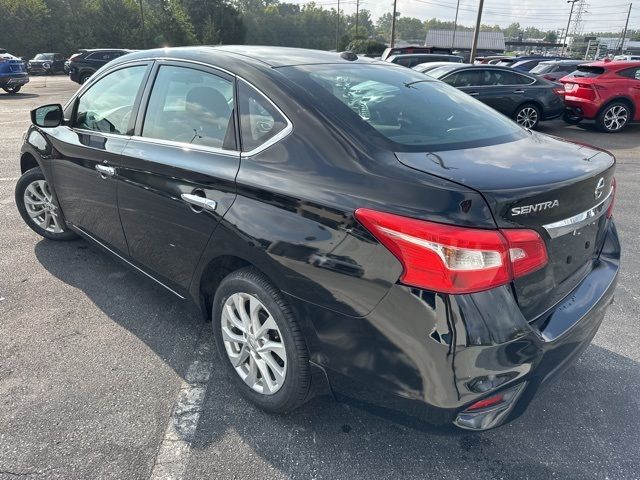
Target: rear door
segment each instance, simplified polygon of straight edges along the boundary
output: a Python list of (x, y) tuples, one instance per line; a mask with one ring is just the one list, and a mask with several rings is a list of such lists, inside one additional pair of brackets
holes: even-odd
[(640, 67), (635, 67), (623, 71), (620, 74), (628, 78), (628, 95), (633, 99), (635, 106), (635, 119), (640, 121)]
[(160, 61), (155, 66), (136, 125), (135, 135), (127, 145), (117, 167), (119, 209), (132, 260), (161, 277), (170, 285), (179, 290), (188, 288), (192, 276), (201, 254), (216, 226), (235, 199), (235, 180), (240, 161), (235, 122), (235, 78), (223, 72), (187, 63)]

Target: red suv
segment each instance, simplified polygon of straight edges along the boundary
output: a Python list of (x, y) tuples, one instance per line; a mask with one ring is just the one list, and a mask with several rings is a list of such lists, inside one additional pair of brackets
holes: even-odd
[(565, 88), (565, 96), (566, 112), (563, 118), (569, 123), (575, 124), (584, 119), (595, 120), (599, 128), (606, 132), (619, 132), (631, 121), (640, 120), (640, 61), (602, 61), (578, 66), (576, 71), (560, 79)]

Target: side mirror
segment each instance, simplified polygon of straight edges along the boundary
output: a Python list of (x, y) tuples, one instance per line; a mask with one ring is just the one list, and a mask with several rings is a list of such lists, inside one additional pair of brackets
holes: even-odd
[(48, 128), (57, 127), (63, 123), (63, 110), (61, 104), (51, 104), (47, 105), (41, 106), (31, 111), (31, 120), (34, 125), (41, 127)]

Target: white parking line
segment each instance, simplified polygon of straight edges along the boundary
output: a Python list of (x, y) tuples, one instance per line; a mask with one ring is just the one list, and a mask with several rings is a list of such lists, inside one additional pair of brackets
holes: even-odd
[(157, 453), (150, 480), (182, 480), (188, 463), (191, 447), (202, 411), (210, 375), (212, 370), (211, 353), (211, 337), (208, 333), (209, 324), (205, 324), (198, 338), (195, 358), (188, 368), (167, 426), (164, 436)]

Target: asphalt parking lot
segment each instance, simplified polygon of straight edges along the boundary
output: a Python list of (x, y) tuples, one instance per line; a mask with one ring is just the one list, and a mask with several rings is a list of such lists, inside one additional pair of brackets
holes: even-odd
[(128, 479), (170, 478), (171, 473), (158, 468), (169, 453), (161, 448), (169, 419), (196, 357), (212, 365), (210, 377), (203, 384), (204, 404), (188, 455), (184, 455), (182, 478), (260, 479), (361, 479), (416, 478), (461, 479), (640, 479), (640, 251), (638, 213), (640, 202), (640, 124), (618, 134), (603, 134), (590, 127), (567, 127), (559, 120), (542, 125), (542, 132), (610, 149), (618, 157), (618, 189), (615, 215), (624, 250), (624, 262), (615, 301), (593, 343), (574, 367), (537, 397), (522, 418), (496, 430), (475, 434), (386, 419), (328, 398), (317, 398), (290, 416), (268, 416), (245, 402), (229, 388), (213, 354), (207, 349), (210, 333), (194, 307), (184, 304), (84, 241), (56, 243), (41, 239), (24, 225), (14, 205), (13, 189), (19, 173), (19, 152), (22, 136), (29, 123), (29, 110), (41, 104), (65, 102), (77, 88), (67, 77), (36, 77), (16, 96), (0, 94), (0, 406), (0, 479), (26, 478), (67, 479), (85, 478)]

